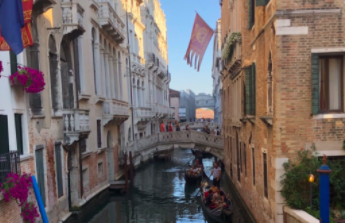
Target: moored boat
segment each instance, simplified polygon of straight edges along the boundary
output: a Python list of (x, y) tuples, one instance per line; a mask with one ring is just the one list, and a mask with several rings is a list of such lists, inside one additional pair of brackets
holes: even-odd
[(218, 190), (221, 191), (224, 195), (224, 203), (220, 204), (213, 204), (213, 206), (211, 209), (210, 207), (206, 205), (206, 198), (209, 192), (209, 187), (205, 187), (208, 185), (202, 184), (201, 188), (200, 199), (201, 197), (202, 208), (205, 213), (206, 214), (215, 221), (220, 223), (224, 222), (231, 222), (232, 218), (233, 210), (233, 206), (230, 200), (225, 196), (224, 192), (220, 189)]
[(185, 174), (185, 179), (187, 183), (197, 183), (202, 181), (203, 173), (204, 172), (200, 169), (198, 172), (192, 173), (190, 171), (186, 171)]

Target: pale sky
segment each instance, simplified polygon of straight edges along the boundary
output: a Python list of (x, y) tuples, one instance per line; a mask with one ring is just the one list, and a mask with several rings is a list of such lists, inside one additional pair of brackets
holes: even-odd
[(202, 93), (212, 94), (212, 73), (213, 41), (213, 37), (211, 40), (205, 53), (199, 72), (197, 72), (194, 68), (189, 66), (184, 58), (190, 39), (195, 17), (197, 11), (199, 14), (212, 29), (216, 29), (216, 22), (220, 17), (220, 9), (219, 0), (160, 0), (162, 9), (164, 10), (166, 17), (168, 41), (169, 70), (172, 76), (170, 87), (175, 90), (180, 90), (191, 89), (195, 94)]

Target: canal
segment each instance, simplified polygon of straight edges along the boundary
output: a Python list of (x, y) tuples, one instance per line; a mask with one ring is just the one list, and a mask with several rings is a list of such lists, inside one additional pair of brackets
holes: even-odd
[[(134, 183), (133, 187), (128, 194), (124, 195), (116, 194), (106, 195), (106, 200), (93, 209), (95, 213), (88, 213), (78, 222), (93, 223), (165, 223), (206, 222), (211, 223), (207, 216), (204, 215), (200, 206), (200, 200), (197, 196), (199, 189), (197, 185), (193, 186), (185, 185), (184, 172), (186, 168), (186, 164), (193, 156), (190, 150), (174, 150), (171, 161), (151, 161), (142, 165), (135, 171)], [(225, 184), (226, 176), (222, 176), (222, 188), (225, 192), (230, 194), (230, 198), (234, 204), (234, 210), (233, 223), (252, 223), (245, 210), (233, 197), (231, 193), (231, 189)], [(203, 159), (206, 174), (210, 175), (213, 160), (215, 159), (211, 157)]]

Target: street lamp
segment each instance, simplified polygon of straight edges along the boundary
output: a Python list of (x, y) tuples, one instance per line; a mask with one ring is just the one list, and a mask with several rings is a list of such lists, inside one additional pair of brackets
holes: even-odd
[(312, 183), (313, 183), (315, 178), (313, 174), (310, 173), (309, 177), (308, 181), (309, 179), (310, 185), (310, 209), (312, 209)]

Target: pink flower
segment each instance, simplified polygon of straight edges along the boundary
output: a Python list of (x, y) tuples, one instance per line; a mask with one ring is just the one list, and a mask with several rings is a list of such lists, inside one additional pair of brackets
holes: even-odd
[(29, 93), (36, 93), (41, 92), (44, 88), (45, 84), (44, 77), (43, 79), (44, 74), (41, 72), (31, 68), (18, 66), (18, 71), (10, 76), (10, 79), (13, 84), (15, 84), (23, 86), (24, 90)]
[[(2, 61), (0, 61), (0, 75), (3, 70)], [(1, 74), (0, 77), (1, 79)]]

